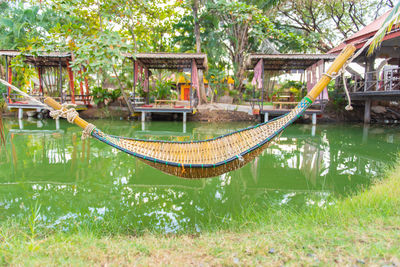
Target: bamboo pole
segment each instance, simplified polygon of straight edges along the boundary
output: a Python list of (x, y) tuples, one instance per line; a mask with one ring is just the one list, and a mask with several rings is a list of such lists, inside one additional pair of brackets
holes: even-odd
[[(46, 104), (56, 110), (58, 110), (62, 109), (62, 106), (56, 101), (52, 98), (50, 97), (48, 97), (44, 99), (45, 104)], [(74, 119), (74, 123), (83, 129), (85, 129), (89, 123), (78, 116)]]
[(307, 97), (314, 101), (328, 84), (331, 80), (333, 78), (331, 77), (336, 75), (351, 56), (352, 56), (356, 49), (354, 45), (349, 44), (345, 48), (338, 56), (334, 61), (326, 73), (326, 75), (324, 75), (307, 95)]

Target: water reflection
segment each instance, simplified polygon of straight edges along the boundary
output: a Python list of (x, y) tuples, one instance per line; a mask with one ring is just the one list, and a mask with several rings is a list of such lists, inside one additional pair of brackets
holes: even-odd
[[(199, 230), (207, 224), (222, 224), (242, 215), (246, 209), (261, 209), (271, 205), (316, 205), (322, 207), (333, 204), (331, 195), (346, 195), (361, 186), (368, 186), (372, 179), (378, 176), (386, 164), (394, 161), (400, 146), (400, 134), (398, 129), (374, 127), (366, 129), (361, 126), (305, 125), (293, 125), (259, 157), (243, 168), (212, 179), (188, 180), (166, 175), (115, 149), (95, 140), (81, 140), (79, 129), (62, 121), (58, 130), (54, 121), (44, 121), (39, 129), (36, 121), (24, 121), (23, 131), (18, 121), (6, 120), (7, 151), (0, 156), (0, 220), (15, 216), (26, 216), (37, 201), (42, 205), (41, 216), (42, 222), (48, 227), (60, 227), (67, 231), (71, 225), (88, 222), (103, 222), (117, 218), (126, 229), (153, 228), (166, 232), (174, 232), (189, 228)], [(95, 124), (110, 134), (132, 136), (149, 139), (177, 140), (182, 141), (209, 138), (247, 126), (239, 123), (214, 124), (188, 123), (184, 129), (181, 123), (168, 122), (132, 123), (116, 121), (96, 121)]]

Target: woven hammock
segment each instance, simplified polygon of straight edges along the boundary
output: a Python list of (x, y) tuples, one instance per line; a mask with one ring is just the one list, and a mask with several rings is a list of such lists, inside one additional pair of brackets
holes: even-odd
[[(349, 45), (342, 52), (335, 60), (327, 72), (308, 94), (298, 104), (292, 111), (276, 119), (247, 128), (225, 135), (211, 139), (199, 141), (179, 142), (155, 140), (147, 140), (110, 135), (103, 132), (82, 119), (76, 113), (68, 120), (83, 128), (87, 134), (105, 143), (137, 158), (145, 163), (166, 173), (177, 176), (187, 178), (200, 178), (213, 177), (240, 168), (248, 163), (262, 152), (270, 144), (272, 140), (304, 113), (307, 108), (309, 107), (331, 80), (333, 76), (337, 75), (345, 63), (355, 50), (355, 46)], [(51, 98), (46, 98), (45, 103), (56, 110), (60, 110), (68, 113), (66, 109)]]

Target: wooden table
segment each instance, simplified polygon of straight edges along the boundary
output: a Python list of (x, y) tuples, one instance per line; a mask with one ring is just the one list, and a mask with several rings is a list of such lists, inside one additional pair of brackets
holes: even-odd
[(158, 106), (164, 104), (170, 105), (172, 108), (176, 103), (177, 102), (179, 101), (177, 100), (155, 100), (155, 106)]
[(279, 102), (273, 102), (273, 106), (275, 109), (275, 106), (279, 105), (279, 109), (282, 109), (282, 106), (285, 105), (295, 105), (299, 103), (297, 102), (281, 102), (277, 101)]

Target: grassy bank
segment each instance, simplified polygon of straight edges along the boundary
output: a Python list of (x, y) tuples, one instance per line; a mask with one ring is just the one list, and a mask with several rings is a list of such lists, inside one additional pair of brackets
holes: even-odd
[(203, 266), (212, 265), (298, 265), (302, 263), (306, 265), (383, 265), (396, 266), (400, 265), (400, 166), (387, 175), (386, 179), (377, 182), (369, 189), (352, 197), (340, 200), (336, 204), (325, 209), (315, 208), (296, 210), (288, 208), (259, 211), (249, 210), (240, 221), (234, 221), (217, 229), (212, 228), (202, 233), (189, 233), (177, 235), (167, 235), (149, 232), (138, 235), (120, 234), (116, 235), (104, 234), (98, 228), (82, 227), (72, 232), (62, 233), (58, 231), (48, 232), (40, 232), (32, 220), (27, 220), (23, 223), (11, 220), (0, 225), (0, 264), (22, 265), (117, 265), (121, 264), (158, 265), (162, 264), (177, 266), (199, 265)]

